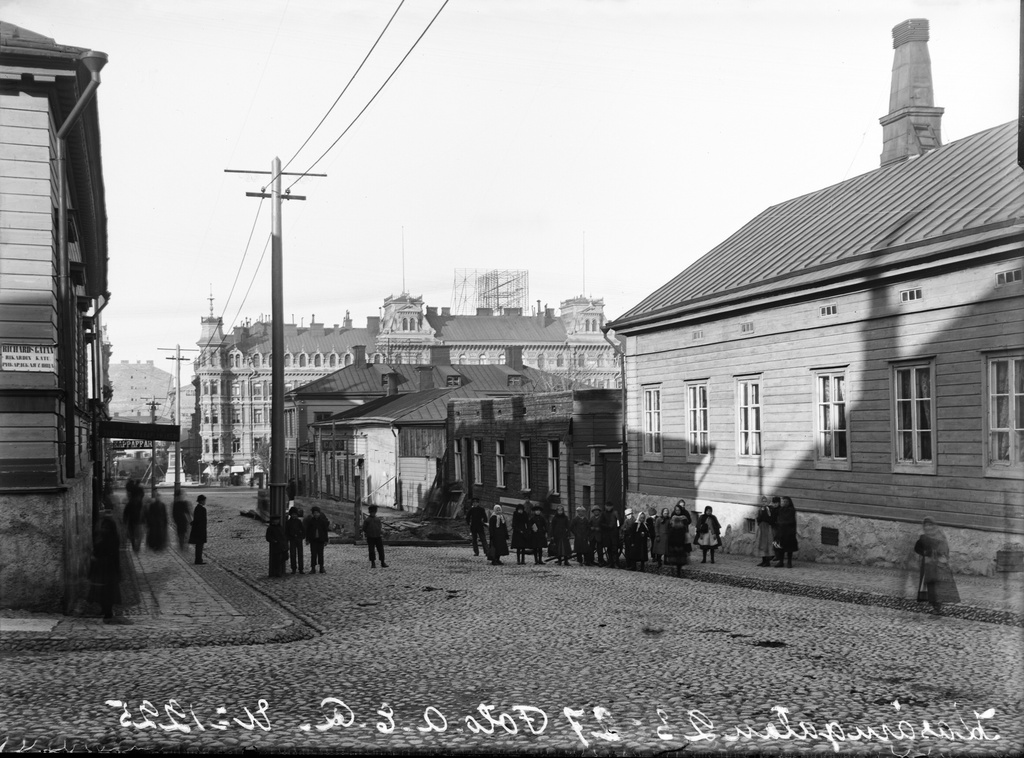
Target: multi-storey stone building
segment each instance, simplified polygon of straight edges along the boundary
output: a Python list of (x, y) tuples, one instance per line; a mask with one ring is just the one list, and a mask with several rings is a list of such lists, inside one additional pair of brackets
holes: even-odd
[[(559, 315), (552, 309), (539, 306), (534, 314), (524, 315), (521, 308), (478, 309), (475, 315), (452, 315), (449, 308), (426, 307), (422, 298), (403, 293), (386, 299), (380, 316), (369, 317), (365, 327), (354, 327), (347, 312), (344, 321), (330, 328), (312, 318), (309, 326), (284, 324), (286, 393), (354, 363), (364, 355), (368, 364), (429, 364), (432, 349), (444, 348), (454, 365), (504, 364), (507, 348), (519, 348), (524, 366), (544, 370), (551, 386), (537, 387), (547, 392), (576, 386), (613, 388), (621, 386), (617, 348), (605, 339), (601, 329), (605, 321), (603, 300), (578, 297), (561, 302)], [(241, 483), (261, 473), (261, 449), (270, 438), (271, 390), (271, 324), (265, 321), (247, 322), (225, 334), (221, 318), (213, 316), (212, 309), (203, 319), (195, 370), (198, 387), (196, 408), (203, 472), (207, 477)]]

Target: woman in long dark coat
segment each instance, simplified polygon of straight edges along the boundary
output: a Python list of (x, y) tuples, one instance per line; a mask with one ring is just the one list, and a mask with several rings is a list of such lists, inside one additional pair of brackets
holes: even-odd
[(681, 576), (681, 566), (688, 564), (688, 554), (690, 550), (689, 531), (691, 519), (685, 508), (686, 501), (681, 498), (675, 507), (669, 519), (666, 542), (665, 559), (666, 565), (676, 565), (676, 576)]
[(540, 504), (533, 506), (533, 514), (529, 520), (530, 538), (532, 542), (535, 564), (539, 565), (543, 564), (543, 551), (548, 543), (548, 523), (543, 514)]
[(530, 516), (527, 514), (525, 505), (521, 503), (516, 506), (512, 516), (512, 527), (511, 548), (517, 551), (517, 564), (525, 564), (526, 551), (531, 550), (533, 546), (529, 531), (529, 522)]
[(495, 505), (488, 523), (490, 543), (490, 556), (492, 565), (502, 565), (501, 556), (509, 555), (507, 522), (500, 505)]
[(713, 515), (713, 510), (711, 506), (707, 506), (697, 522), (697, 538), (696, 542), (702, 549), (702, 563), (706, 563), (709, 550), (711, 557), (711, 561), (713, 565), (715, 551), (721, 543), (721, 526), (716, 516)]
[(776, 550), (777, 567), (783, 567), (783, 561), (784, 557), (788, 559), (787, 566), (792, 568), (792, 553), (798, 550), (797, 529), (797, 520), (795, 508), (792, 499), (784, 495), (781, 499), (781, 505), (776, 515), (776, 522), (775, 539), (779, 546)]
[(914, 547), (915, 552), (921, 556), (918, 599), (925, 599), (932, 605), (933, 611), (937, 614), (941, 613), (942, 602), (957, 603), (961, 600), (949, 564), (949, 545), (943, 533), (929, 517), (923, 520), (923, 532)]
[(770, 566), (771, 560), (774, 553), (773, 543), (775, 538), (774, 528), (775, 522), (775, 513), (767, 496), (762, 496), (756, 519), (755, 548), (762, 561), (757, 566), (766, 567)]
[(98, 525), (93, 546), (93, 556), (89, 575), (90, 583), (89, 600), (100, 605), (105, 623), (114, 623), (113, 606), (122, 602), (120, 587), (121, 572), (120, 559), (120, 539), (116, 524), (110, 516), (104, 516)]
[(660, 568), (664, 557), (667, 551), (667, 545), (669, 530), (669, 525), (671, 516), (667, 508), (663, 508), (659, 517), (653, 520), (654, 534), (654, 538), (652, 546), (652, 555), (657, 562), (658, 567)]
[(162, 551), (167, 547), (168, 537), (168, 518), (166, 506), (157, 492), (147, 508), (146, 518), (147, 526), (147, 534), (146, 541), (149, 548), (155, 551)]

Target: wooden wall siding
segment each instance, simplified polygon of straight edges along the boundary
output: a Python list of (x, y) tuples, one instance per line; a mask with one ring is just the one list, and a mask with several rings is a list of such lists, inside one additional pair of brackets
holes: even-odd
[(403, 457), (399, 458), (401, 506), (404, 510), (416, 511), (423, 510), (428, 503), (435, 476), (436, 464), (434, 458), (416, 457)]
[(443, 427), (400, 427), (399, 432), (399, 457), (441, 458), (444, 454), (446, 435)]
[[(836, 298), (838, 314), (859, 313), (866, 321), (818, 319), (802, 304), (726, 321), (734, 323), (753, 319), (758, 326), (752, 337), (694, 346), (690, 326), (630, 338), (627, 364), (631, 491), (755, 504), (761, 492), (788, 492), (804, 509), (913, 521), (927, 515), (939, 515), (945, 523), (1000, 530), (1024, 531), (1024, 505), (1020, 480), (984, 476), (985, 424), (984, 351), (1024, 348), (1024, 300), (1020, 285), (995, 287), (995, 272), (1022, 265), (1017, 259), (917, 281), (925, 297), (910, 309), (894, 305), (892, 294), (905, 286), (888, 287), (876, 298), (863, 291)], [(937, 475), (893, 473), (891, 362), (935, 355), (936, 441)], [(815, 464), (814, 368), (846, 365), (851, 471), (821, 470)], [(762, 374), (764, 451), (761, 466), (739, 465), (736, 450), (735, 376), (744, 373)], [(700, 460), (686, 456), (686, 379), (708, 378), (710, 440), (715, 453)], [(642, 453), (641, 386), (653, 383), (662, 384), (663, 461), (644, 460)], [(722, 322), (701, 325), (705, 335), (731, 331)], [(870, 302), (881, 303), (872, 313)]]

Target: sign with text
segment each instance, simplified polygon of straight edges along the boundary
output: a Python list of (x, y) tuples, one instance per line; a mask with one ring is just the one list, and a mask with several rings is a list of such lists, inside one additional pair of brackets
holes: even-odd
[(4, 371), (31, 372), (47, 372), (56, 373), (56, 347), (52, 345), (36, 345), (3, 343), (0, 347), (0, 368)]
[(139, 439), (113, 439), (109, 441), (112, 449), (119, 450), (145, 449), (151, 447), (152, 442)]

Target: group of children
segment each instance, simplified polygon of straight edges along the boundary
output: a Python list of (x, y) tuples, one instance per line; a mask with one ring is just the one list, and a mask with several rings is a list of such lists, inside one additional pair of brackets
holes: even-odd
[[(677, 566), (677, 575), (688, 561), (693, 544), (701, 548), (704, 562), (710, 557), (713, 564), (715, 550), (722, 545), (720, 524), (710, 506), (698, 517), (693, 542), (690, 541), (690, 527), (693, 521), (686, 509), (686, 500), (680, 499), (671, 513), (665, 507), (659, 515), (653, 506), (646, 511), (627, 508), (621, 521), (614, 503), (607, 503), (604, 509), (595, 506), (588, 515), (585, 507), (577, 507), (575, 517), (568, 517), (564, 505), (558, 505), (550, 520), (545, 516), (541, 505), (527, 502), (517, 505), (511, 517), (511, 549), (516, 551), (517, 564), (525, 564), (527, 554), (532, 554), (536, 565), (543, 562), (543, 550), (548, 549), (558, 565), (568, 565), (574, 554), (579, 565), (620, 566), (620, 556), (626, 569), (645, 571), (649, 561), (660, 567), (665, 563)], [(488, 523), (490, 542), (489, 556), (493, 564), (500, 565), (502, 556), (509, 554), (508, 525), (501, 506), (495, 505)], [(473, 509), (481, 507), (474, 501)]]
[(329, 521), (318, 506), (313, 506), (309, 517), (303, 518), (303, 511), (293, 504), (289, 509), (286, 523), (282, 528), (280, 516), (271, 514), (269, 525), (266, 532), (266, 540), (272, 547), (270, 555), (270, 576), (279, 577), (285, 574), (286, 565), (290, 559), (291, 573), (305, 574), (303, 542), (308, 543), (310, 550), (310, 574), (316, 573), (318, 565), (320, 574), (325, 573), (323, 561), (324, 549), (329, 537)]

